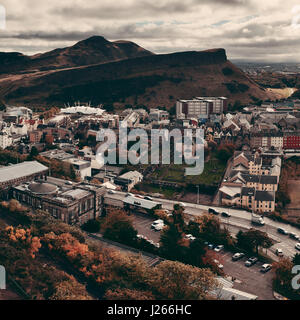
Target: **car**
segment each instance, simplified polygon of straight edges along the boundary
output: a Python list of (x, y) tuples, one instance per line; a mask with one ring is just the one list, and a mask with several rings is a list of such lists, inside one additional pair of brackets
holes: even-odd
[(186, 206), (186, 204), (182, 202), (177, 203), (182, 207), (185, 208)]
[(66, 181), (65, 184), (69, 185), (73, 185), (73, 182), (69, 181)]
[(109, 190), (108, 193), (111, 194), (115, 194), (117, 193), (113, 190)]
[(232, 261), (237, 261), (243, 258), (245, 255), (244, 253), (235, 253), (232, 257)]
[(126, 197), (133, 196), (135, 196), (131, 193), (127, 193), (126, 196)]
[(161, 219), (159, 219), (155, 221), (151, 224), (151, 228), (153, 228), (154, 230), (155, 226), (162, 224), (164, 224), (164, 221)]
[(214, 251), (219, 252), (223, 249), (224, 249), (224, 245), (218, 245), (214, 250)]
[(285, 229), (281, 228), (279, 228), (278, 227), (277, 232), (284, 235), (287, 235), (288, 233)]
[(223, 269), (224, 266), (216, 259), (214, 259), (213, 262), (217, 265), (219, 269)]
[(300, 251), (300, 243), (297, 243), (295, 246), (296, 249)]
[(212, 214), (218, 215), (220, 213), (218, 211), (212, 208), (210, 208), (209, 207), (208, 212)]
[(257, 263), (258, 259), (256, 257), (252, 257), (250, 258), (245, 262), (245, 266), (248, 267), (250, 267), (256, 263)]
[(148, 241), (148, 238), (146, 236), (138, 234), (137, 237), (139, 239), (143, 239)]
[(154, 226), (154, 230), (156, 231), (160, 231), (164, 229), (163, 228), (166, 226), (163, 224), (157, 224)]
[(211, 250), (214, 248), (214, 245), (212, 244), (208, 244), (208, 249), (212, 249)]
[(220, 214), (224, 217), (229, 217), (227, 218), (232, 217), (230, 216), (232, 215), (227, 212), (223, 212)]
[(276, 255), (280, 257), (284, 256), (283, 255), (283, 251), (281, 249), (277, 248), (275, 252)]
[(299, 236), (296, 234), (292, 232), (289, 234), (289, 236), (290, 238), (296, 240), (300, 240)]
[(186, 236), (185, 234), (185, 239), (191, 240), (192, 241), (196, 240), (196, 236), (195, 238), (192, 234), (187, 234)]
[(146, 200), (153, 201), (153, 198), (149, 196), (145, 196), (144, 199)]
[(272, 269), (272, 265), (268, 264), (263, 264), (261, 269), (260, 272), (265, 273)]

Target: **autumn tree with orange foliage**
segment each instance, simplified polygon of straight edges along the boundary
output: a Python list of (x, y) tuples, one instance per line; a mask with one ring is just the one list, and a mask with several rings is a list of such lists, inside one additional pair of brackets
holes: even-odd
[(202, 269), (195, 267), (193, 267), (179, 262), (165, 261), (155, 267), (152, 277), (149, 279), (149, 283), (152, 287), (158, 299), (179, 300), (205, 300), (211, 291), (217, 287), (217, 283), (212, 272), (208, 269)]
[(2, 235), (2, 236), (7, 237), (10, 241), (15, 243), (15, 244), (27, 249), (27, 250), (29, 254), (32, 258), (35, 258), (36, 253), (38, 252), (41, 247), (41, 243), (39, 238), (31, 235), (31, 230), (29, 229), (15, 228), (11, 226), (8, 226), (4, 231)]
[(154, 296), (153, 295), (150, 291), (143, 291), (134, 289), (122, 288), (124, 289), (117, 288), (119, 289), (111, 290), (107, 290), (105, 294), (104, 298), (108, 300), (155, 300)]

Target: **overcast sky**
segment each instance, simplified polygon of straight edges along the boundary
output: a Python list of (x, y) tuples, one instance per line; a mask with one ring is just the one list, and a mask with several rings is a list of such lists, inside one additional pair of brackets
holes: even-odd
[(0, 22), (0, 51), (15, 51), (31, 54), (47, 51), (55, 48), (69, 46), (78, 41), (93, 35), (101, 35), (110, 40), (130, 40), (155, 53), (166, 53), (191, 50), (201, 50), (220, 47), (225, 48), (229, 59), (258, 60), (274, 62), (295, 61), (300, 62), (300, 0), (158, 0), (19, 0), (0, 0), (0, 4), (6, 9), (6, 28), (2, 31)]

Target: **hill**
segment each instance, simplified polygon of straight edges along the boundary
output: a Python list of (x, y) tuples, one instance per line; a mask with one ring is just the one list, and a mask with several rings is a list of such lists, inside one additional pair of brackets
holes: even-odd
[[(62, 105), (67, 102), (72, 103), (76, 101), (90, 101), (94, 104), (105, 103), (115, 103), (119, 108), (128, 104), (137, 105), (145, 105), (149, 107), (165, 106), (170, 109), (175, 103), (178, 98), (187, 99), (197, 96), (229, 96), (229, 102), (233, 103), (238, 100), (245, 103), (259, 99), (263, 100), (273, 98), (273, 94), (257, 84), (228, 60), (224, 49), (214, 49), (200, 52), (196, 51), (154, 55), (132, 43), (120, 41), (107, 44), (104, 37), (102, 41), (107, 45), (111, 44), (118, 47), (117, 51), (113, 50), (104, 56), (103, 50), (101, 50), (102, 62), (95, 65), (96, 57), (87, 55), (84, 48), (88, 47), (90, 52), (99, 52), (98, 46), (100, 42), (91, 38), (65, 50), (58, 49), (34, 58), (47, 61), (48, 70), (40, 69), (36, 72), (7, 75), (0, 76), (0, 95), (9, 103), (40, 105)], [(126, 53), (126, 58), (121, 58), (120, 52)], [(103, 62), (105, 57), (114, 61)], [(56, 63), (61, 68), (55, 68)], [(91, 65), (82, 65), (87, 62)], [(139, 53), (142, 57), (136, 57)], [(24, 57), (18, 56), (19, 60)]]
[(52, 51), (41, 54), (37, 54), (32, 56), (27, 56), (20, 53), (0, 53), (0, 74), (7, 73), (13, 73), (25, 71), (30, 72), (75, 67), (94, 64), (105, 63), (125, 59), (152, 55), (153, 53), (142, 48), (133, 42), (125, 41), (121, 41), (111, 42), (100, 36), (94, 36), (84, 40), (83, 40), (70, 47), (52, 50)]

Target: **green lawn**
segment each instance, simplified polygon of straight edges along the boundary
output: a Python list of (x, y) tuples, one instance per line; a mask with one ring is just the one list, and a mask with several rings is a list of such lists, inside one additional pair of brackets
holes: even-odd
[(201, 184), (205, 184), (209, 185), (218, 184), (222, 178), (227, 164), (223, 163), (216, 159), (212, 159), (205, 163), (203, 173), (200, 175), (190, 176), (185, 176), (185, 171), (186, 165), (174, 165), (164, 166), (158, 169), (153, 175), (153, 179), (169, 181), (181, 183)]
[(174, 195), (177, 191), (174, 189), (163, 187), (156, 186), (147, 184), (146, 183), (142, 183), (139, 187), (139, 190), (150, 194), (157, 193), (163, 194), (166, 198), (168, 198), (172, 199)]

